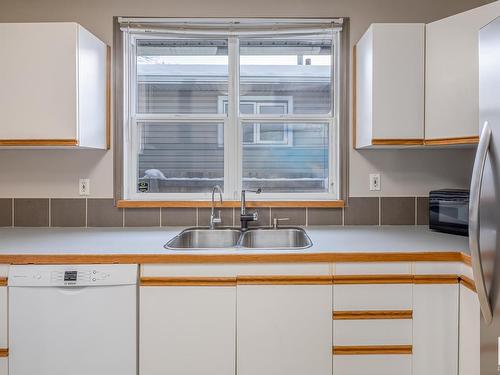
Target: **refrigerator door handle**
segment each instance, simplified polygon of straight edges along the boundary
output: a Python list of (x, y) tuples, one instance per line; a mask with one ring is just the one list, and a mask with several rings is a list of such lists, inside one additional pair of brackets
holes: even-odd
[(486, 324), (490, 324), (493, 317), (490, 303), (486, 287), (481, 257), (480, 242), (480, 237), (479, 208), (483, 177), (486, 160), (488, 154), (492, 132), (488, 122), (485, 122), (481, 135), (476, 154), (472, 176), (470, 189), (469, 218), (469, 246), (471, 254), (472, 262), (473, 275), (483, 317), (484, 317)]

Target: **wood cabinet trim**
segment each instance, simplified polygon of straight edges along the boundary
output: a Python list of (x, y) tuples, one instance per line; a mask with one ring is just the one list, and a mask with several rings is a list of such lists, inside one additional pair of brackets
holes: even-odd
[(8, 357), (9, 351), (9, 349), (7, 348), (0, 348), (0, 357)]
[(247, 285), (332, 285), (332, 276), (318, 276), (314, 275), (310, 276), (297, 276), (293, 275), (279, 276), (272, 275), (270, 276), (257, 276), (220, 277), (141, 277), (140, 282), (140, 286), (224, 286)]
[(399, 354), (399, 355), (406, 354), (412, 354), (412, 345), (375, 345), (371, 346), (334, 346), (332, 350), (333, 355), (376, 355)]
[(0, 277), (0, 286), (7, 286), (8, 284), (8, 278), (6, 277)]
[(397, 320), (412, 319), (413, 315), (413, 310), (367, 310), (365, 311), (334, 311), (332, 315), (333, 320)]
[(0, 255), (0, 264), (116, 264), (193, 264), (252, 263), (333, 263), (356, 262), (370, 263), (379, 262), (462, 262), (470, 266), (470, 256), (459, 252), (440, 252), (388, 253), (328, 253), (299, 253), (293, 254), (289, 253), (257, 254), (141, 254), (96, 254), (90, 255), (86, 254), (46, 255)]
[(236, 277), (141, 277), (140, 282), (140, 286), (236, 286)]
[(333, 284), (338, 285), (345, 285), (368, 284), (413, 284), (413, 275), (334, 275), (333, 278)]
[(0, 146), (20, 146), (24, 147), (35, 146), (39, 147), (48, 146), (55, 146), (59, 147), (66, 146), (64, 147), (74, 146), (78, 146), (78, 141), (75, 139), (0, 139)]
[(458, 283), (461, 277), (458, 275), (415, 275), (414, 278), (414, 283), (417, 284), (454, 284)]
[(372, 145), (391, 146), (407, 146), (424, 145), (424, 140), (422, 139), (383, 139), (373, 138), (372, 141)]
[[(141, 277), (140, 282), (141, 286), (206, 286), (247, 285), (359, 285), (402, 284), (455, 284), (461, 282), (474, 291), (474, 282), (465, 276), (455, 275), (343, 275), (339, 276), (323, 275), (243, 275), (245, 276), (223, 277), (199, 277), (195, 276), (169, 277)], [(334, 312), (334, 319), (407, 319), (412, 314), (411, 310), (380, 310), (382, 311), (356, 311)], [(8, 280), (5, 278), (5, 286)], [(354, 317), (362, 316), (358, 318)]]
[(445, 138), (441, 138), (427, 139), (424, 141), (425, 145), (459, 145), (463, 144), (464, 145), (469, 144), (473, 145), (478, 143), (479, 141), (479, 137), (477, 136), (468, 136), (470, 137), (465, 137)]
[(237, 276), (237, 284), (240, 285), (332, 285), (332, 276), (321, 276), (313, 275), (311, 276)]
[[(266, 207), (277, 208), (287, 208), (291, 207), (296, 208), (341, 208), (345, 205), (343, 200), (327, 200), (323, 201), (247, 201), (247, 207), (254, 208)], [(116, 206), (120, 208), (190, 208), (194, 207), (199, 208), (211, 208), (211, 201), (143, 201), (119, 200)], [(240, 207), (241, 201), (224, 201), (220, 206), (218, 203), (218, 207), (235, 208)]]
[(471, 279), (465, 276), (460, 276), (460, 284), (466, 287), (472, 291), (475, 292), (477, 292), (474, 280)]

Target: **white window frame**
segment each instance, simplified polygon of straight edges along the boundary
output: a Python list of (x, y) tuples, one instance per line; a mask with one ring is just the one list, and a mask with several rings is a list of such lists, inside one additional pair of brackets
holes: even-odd
[[(139, 124), (143, 122), (163, 124), (170, 122), (185, 122), (223, 124), (224, 132), (224, 200), (239, 200), (241, 196), (242, 182), (242, 124), (246, 122), (287, 123), (327, 123), (329, 127), (328, 133), (329, 139), (329, 184), (327, 192), (315, 193), (268, 193), (264, 191), (259, 195), (252, 195), (251, 200), (338, 200), (340, 195), (340, 167), (339, 126), (340, 58), (340, 31), (332, 31), (332, 42), (331, 103), (332, 109), (326, 114), (298, 115), (294, 114), (276, 115), (245, 115), (239, 113), (239, 39), (236, 35), (227, 37), (228, 43), (228, 97), (234, 100), (228, 100), (228, 114), (136, 114), (136, 48), (138, 39), (164, 39), (169, 37), (176, 39), (180, 36), (172, 36), (144, 33), (132, 33), (124, 32), (123, 44), (124, 58), (124, 101), (123, 105), (124, 113), (123, 166), (124, 200), (160, 201), (209, 200), (211, 196), (210, 192), (202, 193), (137, 193), (138, 172), (137, 168), (140, 143), (140, 133)], [(223, 39), (219, 35), (214, 35), (212, 39)]]

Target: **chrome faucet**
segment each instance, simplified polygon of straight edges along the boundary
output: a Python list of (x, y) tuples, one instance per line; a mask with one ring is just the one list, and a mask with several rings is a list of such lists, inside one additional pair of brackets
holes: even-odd
[(221, 215), (221, 210), (219, 209), (217, 213), (217, 216), (215, 216), (215, 195), (216, 191), (219, 193), (220, 203), (222, 207), (223, 199), (223, 195), (221, 187), (219, 185), (215, 185), (213, 188), (212, 192), (211, 205), (211, 213), (209, 227), (211, 229), (215, 229), (215, 225), (220, 223), (222, 222)]
[(260, 187), (259, 189), (255, 190), (251, 190), (247, 189), (246, 190), (242, 190), (241, 195), (241, 206), (240, 215), (241, 229), (244, 230), (248, 229), (248, 222), (255, 221), (259, 220), (258, 219), (258, 212), (247, 213), (246, 208), (246, 192), (252, 192), (258, 194), (259, 194), (263, 191)]

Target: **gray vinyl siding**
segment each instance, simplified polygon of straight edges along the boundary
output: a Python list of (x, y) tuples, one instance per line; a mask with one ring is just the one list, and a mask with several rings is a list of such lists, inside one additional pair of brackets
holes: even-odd
[[(139, 158), (139, 175), (143, 177), (147, 169), (159, 169), (168, 178), (176, 177), (209, 178), (221, 177), (220, 173), (224, 163), (224, 152), (223, 147), (218, 145), (216, 126), (208, 125), (200, 125), (196, 128), (207, 128), (207, 131), (198, 131), (194, 137), (192, 129), (186, 130), (182, 129), (184, 125), (155, 125), (147, 126), (143, 136), (143, 148)], [(328, 150), (325, 144), (325, 136), (322, 131), (306, 131), (303, 126), (301, 130), (295, 130), (293, 147), (287, 146), (249, 145), (244, 147), (243, 158), (244, 170), (253, 171), (248, 177), (258, 177), (277, 178), (287, 176), (293, 178), (318, 178), (327, 177), (310, 168), (328, 160)]]
[[(138, 93), (138, 113), (167, 113), (218, 114), (218, 97), (227, 96), (227, 85), (192, 85), (188, 91), (185, 85), (149, 83), (140, 83)], [(293, 112), (299, 114), (325, 114), (329, 112), (330, 93), (328, 84), (308, 84), (290, 89), (283, 89), (276, 85), (260, 85), (259, 89), (245, 90), (241, 95), (248, 96), (281, 96), (293, 98)]]
[[(162, 181), (150, 181), (151, 192), (185, 192), (204, 191), (216, 184), (222, 184), (224, 164), (224, 147), (217, 141), (223, 138), (221, 132), (222, 126), (211, 124), (177, 123), (175, 124), (144, 125), (141, 140), (142, 149), (139, 158), (139, 177), (144, 176), (147, 170), (154, 169), (160, 170), (167, 179)], [(316, 125), (294, 125), (292, 144), (285, 145), (244, 145), (243, 162), (244, 178), (257, 179), (313, 179), (317, 181), (267, 182), (266, 190), (287, 191), (293, 186), (312, 191), (322, 190), (328, 178), (328, 125), (321, 129)], [(178, 113), (215, 114), (219, 113), (219, 98), (228, 94), (224, 85), (194, 85), (185, 91), (186, 85), (159, 83), (140, 83), (138, 93), (138, 111), (144, 113)], [(327, 113), (330, 94), (328, 85), (315, 83), (315, 90), (311, 90), (311, 85), (305, 91), (303, 86), (292, 90), (284, 85), (268, 84), (259, 85), (251, 91), (245, 91), (244, 96), (274, 96), (293, 97), (293, 113)], [(262, 182), (252, 180), (243, 183), (245, 187), (263, 186)], [(172, 178), (181, 179), (206, 179), (201, 181), (185, 181), (167, 180)]]

